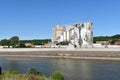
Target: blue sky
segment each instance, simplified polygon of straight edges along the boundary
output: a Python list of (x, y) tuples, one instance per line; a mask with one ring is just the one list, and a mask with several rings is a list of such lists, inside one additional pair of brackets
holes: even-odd
[(67, 24), (71, 24), (83, 22), (90, 21), (94, 23), (93, 28), (94, 26), (94, 36), (107, 36), (111, 35), (118, 34), (120, 33), (120, 0), (0, 0), (0, 39), (4, 39), (6, 38), (8, 39), (13, 36), (19, 36), (21, 40), (22, 39), (42, 39), (51, 38), (52, 32), (52, 28), (55, 27), (56, 24), (63, 24), (61, 25)]

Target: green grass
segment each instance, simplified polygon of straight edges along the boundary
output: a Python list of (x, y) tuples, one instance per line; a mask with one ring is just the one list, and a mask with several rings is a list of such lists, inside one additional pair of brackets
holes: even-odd
[(50, 79), (44, 76), (35, 75), (31, 74), (27, 74), (15, 73), (3, 72), (1, 76), (0, 75), (0, 80), (48, 80)]
[[(40, 72), (37, 72), (36, 69), (32, 68), (30, 68), (28, 72), (29, 73), (25, 73), (23, 74), (19, 72), (15, 71), (11, 69), (10, 69), (7, 71), (3, 71), (1, 75), (0, 76), (0, 80), (62, 80), (58, 78), (61, 77), (62, 76), (63, 77), (61, 73), (62, 72), (54, 73), (52, 74), (53, 77), (53, 74), (54, 74), (55, 78), (57, 74), (57, 77), (56, 79), (54, 79), (50, 76), (51, 77), (47, 77)], [(60, 75), (59, 77), (58, 73), (60, 73)], [(64, 79), (63, 78), (63, 80), (64, 80)]]

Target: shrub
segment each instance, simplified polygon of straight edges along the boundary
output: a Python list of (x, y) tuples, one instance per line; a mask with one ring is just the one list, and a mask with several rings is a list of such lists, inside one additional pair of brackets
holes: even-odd
[(37, 73), (36, 69), (34, 68), (30, 68), (28, 72), (28, 74), (31, 74), (36, 75)]
[(56, 71), (52, 74), (51, 79), (54, 80), (64, 80), (64, 78), (61, 72), (60, 71)]
[(40, 72), (37, 72), (37, 75), (42, 76), (43, 76), (42, 72), (38, 71)]
[(9, 74), (18, 74), (21, 73), (15, 70), (12, 70), (10, 67), (7, 72)]

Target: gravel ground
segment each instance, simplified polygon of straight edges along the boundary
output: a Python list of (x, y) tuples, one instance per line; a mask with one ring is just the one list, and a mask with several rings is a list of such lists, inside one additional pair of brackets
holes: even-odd
[(120, 48), (83, 48), (75, 49), (71, 49), (63, 48), (65, 49), (61, 48), (21, 48), (9, 49), (5, 48), (7, 49), (0, 49), (0, 56), (14, 56), (18, 57), (22, 56), (22, 57), (26, 56), (30, 57), (34, 56), (33, 57), (37, 56), (35, 57), (45, 57), (43, 56), (50, 57), (75, 57), (73, 58), (77, 57), (75, 58), (80, 57), (99, 57), (114, 58), (120, 58)]

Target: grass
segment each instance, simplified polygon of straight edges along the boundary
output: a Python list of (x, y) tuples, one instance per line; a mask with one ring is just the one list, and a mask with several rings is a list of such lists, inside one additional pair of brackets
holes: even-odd
[[(7, 71), (3, 71), (1, 75), (0, 76), (0, 80), (53, 80), (50, 75), (50, 77), (47, 77), (40, 72), (37, 72), (35, 69), (31, 68), (30, 68), (28, 72), (29, 73), (25, 73), (23, 74), (19, 72), (15, 71), (11, 69), (10, 69)], [(60, 79), (55, 79), (58, 80), (62, 80)], [(34, 71), (35, 71), (35, 72), (34, 73)]]
[(25, 74), (17, 73), (13, 73), (3, 72), (1, 76), (0, 75), (0, 80), (48, 80), (50, 79), (44, 76), (35, 75), (31, 74)]

